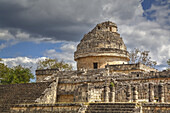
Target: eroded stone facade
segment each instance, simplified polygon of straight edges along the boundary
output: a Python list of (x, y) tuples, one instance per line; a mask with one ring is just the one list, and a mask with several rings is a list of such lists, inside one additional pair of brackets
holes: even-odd
[[(108, 69), (106, 67), (105, 69), (77, 71), (63, 72), (59, 72), (56, 74), (54, 74), (51, 80), (53, 80), (57, 77), (60, 78), (58, 82), (57, 89), (57, 97), (56, 102), (137, 102), (135, 101), (144, 102), (170, 102), (170, 82), (169, 84), (170, 77), (170, 73), (169, 71), (159, 72), (134, 72), (126, 74), (120, 73), (109, 73)], [(45, 78), (44, 81), (40, 81), (42, 82), (46, 82)]]

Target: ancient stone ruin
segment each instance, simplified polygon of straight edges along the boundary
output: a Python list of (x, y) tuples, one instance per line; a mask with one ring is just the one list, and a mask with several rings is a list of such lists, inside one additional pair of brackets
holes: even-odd
[(74, 54), (74, 58), (77, 63), (77, 70), (71, 71), (59, 71), (58, 69), (54, 69), (36, 70), (36, 83), (31, 83), (8, 85), (0, 85), (0, 112), (3, 113), (65, 113), (111, 113), (129, 113), (127, 112), (136, 113), (170, 113), (170, 71), (166, 70), (160, 72), (157, 70), (140, 63), (134, 64), (128, 64), (129, 58), (129, 54), (123, 40), (118, 32), (116, 24), (110, 21), (97, 24), (95, 28), (87, 34), (85, 34), (83, 38), (79, 44), (78, 43), (77, 49)]

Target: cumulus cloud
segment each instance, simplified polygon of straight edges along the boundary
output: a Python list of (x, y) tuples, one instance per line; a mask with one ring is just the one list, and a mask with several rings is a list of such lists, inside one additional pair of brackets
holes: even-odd
[(45, 51), (44, 56), (52, 58), (57, 58), (59, 60), (63, 60), (68, 63), (72, 64), (74, 69), (76, 69), (76, 62), (74, 60), (74, 51), (75, 53), (77, 43), (73, 42), (68, 42), (70, 43), (65, 43), (60, 47), (60, 51), (62, 52), (58, 52), (58, 51), (54, 49), (50, 49)]
[(119, 29), (120, 27), (120, 33), (124, 40), (128, 48), (128, 50), (130, 50), (134, 48), (138, 48), (142, 50), (149, 50), (150, 52), (150, 56), (151, 56), (153, 60), (157, 61), (158, 65), (157, 67), (159, 70), (164, 69), (167, 67), (166, 61), (170, 58), (170, 45), (169, 47), (170, 39), (170, 34), (169, 29), (170, 31), (170, 20), (168, 15), (170, 14), (170, 10), (167, 2), (165, 0), (163, 4), (163, 2), (158, 1), (151, 5), (151, 8), (144, 11), (144, 17), (137, 17), (139, 21), (138, 22), (134, 20), (134, 24), (129, 25), (125, 24), (120, 24)]
[(13, 39), (14, 39), (14, 37), (8, 30), (0, 29), (0, 40), (8, 40), (6, 41)]

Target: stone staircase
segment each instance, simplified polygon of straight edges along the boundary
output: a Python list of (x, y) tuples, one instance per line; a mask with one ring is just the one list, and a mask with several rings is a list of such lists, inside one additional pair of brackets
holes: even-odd
[(16, 84), (4, 85), (0, 85), (0, 113), (9, 113), (9, 112), (11, 105), (16, 104), (34, 103), (35, 103), (35, 100), (40, 97), (46, 88), (48, 88), (51, 83), (52, 82), (43, 82), (41, 83), (30, 83)]
[(90, 103), (85, 113), (139, 113), (139, 108), (136, 108), (136, 103)]

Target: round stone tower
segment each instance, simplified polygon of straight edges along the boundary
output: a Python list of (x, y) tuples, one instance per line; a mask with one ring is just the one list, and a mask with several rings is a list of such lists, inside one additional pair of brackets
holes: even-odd
[(87, 34), (85, 34), (83, 38), (79, 44), (78, 44), (76, 52), (74, 54), (74, 58), (77, 63), (77, 68), (78, 70), (83, 69), (93, 69), (104, 68), (107, 64), (111, 65), (118, 64), (127, 64), (129, 60), (129, 54), (125, 45), (120, 35), (117, 31), (117, 26), (115, 23), (108, 21), (96, 25), (96, 27), (91, 31)]

